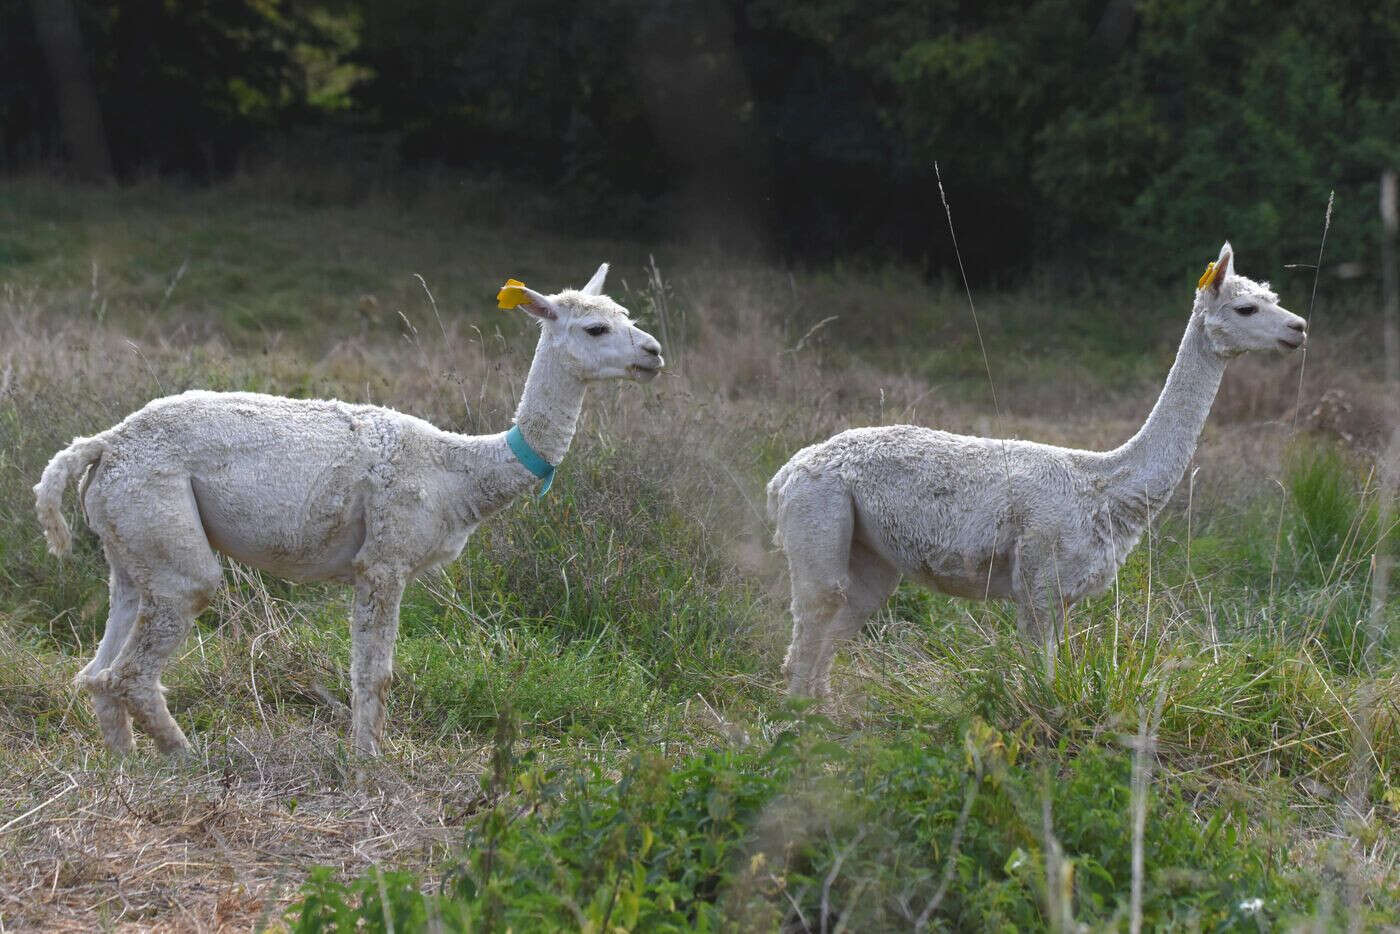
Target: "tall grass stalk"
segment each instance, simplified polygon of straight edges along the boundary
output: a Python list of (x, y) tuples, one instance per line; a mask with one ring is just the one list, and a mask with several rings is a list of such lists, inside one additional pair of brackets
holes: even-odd
[[(1335, 198), (1335, 190), (1330, 190), (1327, 202), (1317, 258), (1314, 268), (1314, 278), (1309, 300), (1307, 317), (1310, 337), (1314, 326), (1315, 300), (1326, 239), (1332, 218)], [(1301, 352), (1294, 413), (1291, 430), (1296, 433), (1298, 418), (1302, 404), (1303, 386), (1307, 355), (1306, 343)]]
[(1156, 735), (1166, 697), (1166, 680), (1159, 684), (1155, 703), (1150, 713), (1145, 706), (1139, 706), (1139, 730), (1131, 745), (1133, 756), (1132, 787), (1132, 868), (1130, 898), (1130, 934), (1140, 934), (1142, 927), (1143, 892), (1145, 876), (1144, 836), (1146, 827), (1147, 801), (1151, 784), (1152, 761), (1156, 753)]
[[(1382, 245), (1382, 294), (1384, 342), (1386, 357), (1386, 390), (1389, 397), (1389, 440), (1381, 457), (1377, 511), (1377, 539), (1371, 558), (1371, 600), (1366, 620), (1362, 670), (1375, 671), (1378, 649), (1383, 638), (1391, 568), (1393, 531), (1391, 517), (1400, 471), (1400, 272), (1397, 268), (1397, 240), (1400, 236), (1400, 210), (1396, 171), (1387, 169), (1381, 176), (1379, 208)], [(1375, 820), (1369, 801), (1375, 757), (1373, 746), (1373, 722), (1377, 701), (1374, 682), (1368, 682), (1358, 694), (1355, 715), (1357, 736), (1353, 756), (1352, 773), (1346, 795), (1356, 827), (1353, 836), (1353, 852), (1348, 864), (1350, 878), (1347, 893), (1349, 930), (1362, 930), (1361, 882), (1357, 877), (1357, 865), (1363, 857), (1364, 845), (1360, 839), (1361, 823)]]
[(914, 920), (914, 931), (923, 931), (946, 897), (955, 872), (968, 822), (983, 778), (983, 765), (981, 752), (974, 740), (966, 743), (973, 760), (973, 766), (968, 776), (963, 803), (953, 830), (938, 887), (918, 916)]
[(648, 254), (647, 283), (650, 302), (657, 319), (663, 344), (667, 349), (668, 354), (674, 356), (679, 365), (681, 348), (677, 345), (673, 332), (670, 311), (670, 304), (667, 297), (668, 286), (661, 273), (654, 254)]
[(1366, 662), (1369, 670), (1375, 665), (1375, 654), (1384, 634), (1385, 609), (1389, 595), (1389, 582), (1394, 556), (1387, 544), (1394, 536), (1393, 509), (1400, 480), (1400, 254), (1397, 242), (1400, 238), (1400, 211), (1397, 173), (1394, 169), (1383, 172), (1380, 187), (1380, 212), (1382, 224), (1383, 324), (1386, 365), (1386, 387), (1390, 401), (1389, 441), (1380, 464), (1377, 547), (1373, 556), (1371, 605), (1368, 617)]
[[(949, 234), (954, 248), (964, 293), (974, 326), (974, 330), (988, 386), (994, 414), (994, 424), (1002, 453), (1008, 503), (1015, 500), (1007, 441), (1000, 404), (985, 341), (958, 243), (950, 206), (943, 183), (939, 163), (935, 160), (934, 165), (937, 184)], [(1056, 655), (1055, 649), (1047, 640), (1043, 647), (1045, 664), (1052, 678)], [(994, 562), (989, 561), (984, 597), (989, 594), (994, 570)], [(1052, 634), (1056, 631), (1055, 620), (1036, 621)], [(1059, 615), (1062, 623), (1065, 609), (1062, 605), (1052, 611)]]

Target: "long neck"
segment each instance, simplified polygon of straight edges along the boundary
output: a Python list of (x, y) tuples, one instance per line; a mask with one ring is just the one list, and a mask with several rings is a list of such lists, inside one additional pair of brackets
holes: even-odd
[(567, 371), (555, 352), (546, 343), (546, 336), (541, 335), (515, 415), (515, 421), (525, 439), (533, 449), (552, 464), (558, 465), (567, 453), (576, 430), (583, 403), (585, 384)]
[(1145, 519), (1164, 505), (1181, 479), (1194, 453), (1224, 372), (1226, 360), (1211, 348), (1200, 316), (1193, 314), (1164, 387), (1145, 424), (1129, 441), (1106, 455), (1111, 490), (1118, 501), (1128, 505), (1132, 512), (1141, 511)]

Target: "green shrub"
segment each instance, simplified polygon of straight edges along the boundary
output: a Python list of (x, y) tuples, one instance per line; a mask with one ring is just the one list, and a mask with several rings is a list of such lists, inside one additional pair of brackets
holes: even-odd
[[(1113, 926), (1126, 919), (1131, 878), (1131, 792), (1129, 754), (1096, 744), (1074, 755), (972, 722), (961, 745), (939, 744), (917, 731), (833, 741), (825, 721), (809, 718), (764, 745), (704, 750), (675, 760), (653, 750), (635, 755), (616, 770), (599, 761), (557, 767), (510, 759), (510, 727), (498, 732), (496, 765), (479, 814), (468, 829), (464, 861), (434, 896), (418, 895), (408, 879), (376, 872), (344, 885), (314, 875), (293, 915), (298, 929), (352, 930), (388, 905), (402, 931), (431, 910), (464, 930), (774, 930), (785, 927), (905, 930), (936, 896), (933, 924), (953, 929), (1022, 930), (1046, 928), (1048, 900), (1067, 897), (1078, 921)], [(1310, 911), (1320, 883), (1291, 870), (1286, 853), (1241, 803), (1200, 804), (1175, 787), (1158, 785), (1148, 794), (1144, 920), (1151, 929), (1221, 929), (1237, 922), (1268, 923)], [(1063, 852), (1062, 884), (1046, 887), (1046, 821)]]
[(448, 899), (436, 898), (422, 893), (417, 880), (410, 873), (373, 870), (347, 885), (336, 882), (332, 870), (327, 867), (315, 867), (304, 885), (300, 912), (290, 929), (297, 934), (312, 934), (323, 931), (364, 932), (368, 934), (385, 934), (415, 932), (429, 929), (430, 920), (451, 930), (467, 929), (470, 921), (461, 906)]

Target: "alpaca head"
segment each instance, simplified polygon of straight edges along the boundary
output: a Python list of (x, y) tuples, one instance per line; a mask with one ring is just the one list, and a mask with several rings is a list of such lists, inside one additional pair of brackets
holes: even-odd
[(1232, 246), (1227, 241), (1222, 247), (1218, 259), (1210, 265), (1198, 284), (1194, 313), (1201, 316), (1210, 343), (1215, 352), (1224, 357), (1232, 357), (1252, 350), (1278, 350), (1286, 352), (1295, 350), (1306, 341), (1306, 321), (1278, 305), (1278, 297), (1266, 283), (1256, 282), (1235, 272)]
[(536, 353), (550, 352), (570, 374), (585, 382), (617, 378), (650, 381), (664, 365), (660, 344), (654, 337), (633, 324), (626, 309), (601, 293), (608, 266), (605, 262), (582, 289), (568, 289), (549, 297), (513, 282), (501, 292), (501, 307), (517, 307), (539, 320), (543, 333)]

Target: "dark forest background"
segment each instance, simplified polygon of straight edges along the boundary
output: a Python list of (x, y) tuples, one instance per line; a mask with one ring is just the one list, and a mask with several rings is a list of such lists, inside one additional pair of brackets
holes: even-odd
[(596, 2), (409, 0), (0, 0), (0, 170), (11, 173), (47, 170), (122, 184), (159, 176), (202, 185), (242, 172), (295, 167), (304, 187), (291, 197), (352, 199), (430, 177), (445, 198), (460, 177), (523, 193), (542, 223), (635, 237), (705, 238), (809, 264), (844, 258), (911, 261), (935, 275), (954, 264), (933, 167), (939, 161), (968, 267), (981, 276), (1009, 282), (1039, 269), (1132, 268), (1133, 276), (1180, 277), (1229, 235), (1259, 270), (1314, 256), (1329, 189), (1339, 198), (1328, 254), (1354, 274), (1374, 271), (1376, 186), (1379, 170), (1400, 160), (1400, 2), (1212, 0), (728, 0), (600, 0)]

